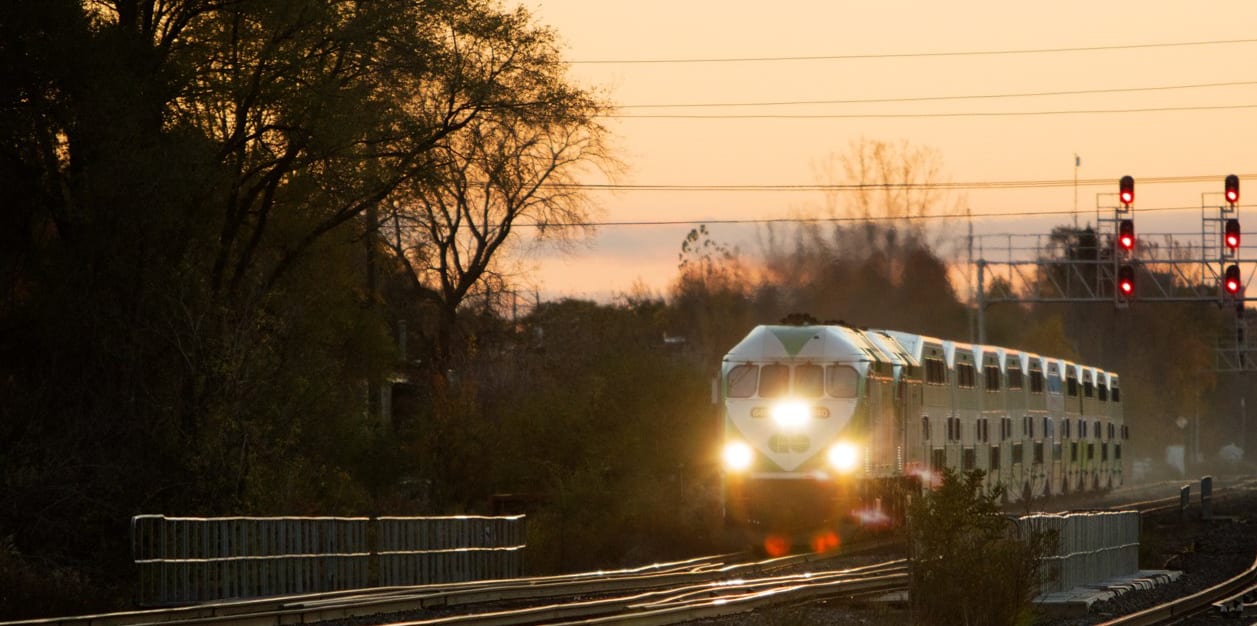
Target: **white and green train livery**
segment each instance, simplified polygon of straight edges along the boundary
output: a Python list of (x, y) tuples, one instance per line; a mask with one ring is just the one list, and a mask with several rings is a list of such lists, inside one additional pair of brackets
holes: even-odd
[(1123, 422), (1118, 375), (1090, 366), (1000, 347), (968, 344), (895, 331), (859, 329), (840, 324), (758, 325), (723, 358), (722, 387), (725, 412), (723, 451), (725, 515), (729, 520), (788, 533), (814, 526), (825, 526), (848, 518), (879, 519), (893, 499), (888, 492), (921, 482), (931, 484), (945, 466), (958, 471), (983, 470), (988, 488), (1000, 486), (1012, 501), (1120, 486), (1124, 476), (1122, 448), (1130, 433)]

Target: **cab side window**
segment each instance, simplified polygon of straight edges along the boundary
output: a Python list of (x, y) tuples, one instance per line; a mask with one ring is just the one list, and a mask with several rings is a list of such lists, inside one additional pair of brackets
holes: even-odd
[(758, 381), (758, 366), (750, 364), (742, 364), (734, 367), (727, 373), (727, 396), (733, 398), (748, 398), (754, 395)]

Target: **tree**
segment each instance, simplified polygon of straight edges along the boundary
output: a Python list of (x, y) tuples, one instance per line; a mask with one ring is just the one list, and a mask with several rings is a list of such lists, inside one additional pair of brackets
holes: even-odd
[(850, 141), (847, 152), (843, 154), (832, 153), (814, 164), (813, 169), (820, 182), (831, 187), (826, 191), (824, 207), (828, 214), (868, 221), (873, 220), (909, 220), (907, 228), (919, 233), (926, 226), (920, 217), (957, 215), (959, 211), (955, 203), (950, 202), (942, 180), (942, 158), (938, 151), (929, 147), (913, 146), (906, 141), (892, 142), (861, 137)]
[(688, 233), (678, 254), (678, 274), (671, 288), (670, 300), (672, 317), (669, 330), (676, 336), (684, 336), (693, 348), (695, 356), (705, 368), (714, 368), (723, 355), (753, 324), (750, 297), (756, 278), (742, 257), (740, 250), (714, 240), (704, 224)]
[(999, 509), (1002, 487), (988, 494), (983, 487), (983, 472), (977, 471), (960, 474), (945, 468), (941, 486), (913, 501), (910, 507), (910, 530), (913, 549), (911, 596), (915, 624), (955, 624), (1000, 626), (1031, 623), (1032, 600), (1037, 593), (1041, 563), (1057, 540), (1053, 533), (1035, 532), (1029, 537), (1016, 537), (1010, 522)]
[(500, 137), (480, 120), (527, 119), (531, 130), (561, 124), (554, 105), (573, 93), (554, 81), (560, 63), (543, 29), (531, 27), (524, 11), (505, 11), (491, 0), (230, 0), (52, 0), (3, 4), (0, 13), (0, 179), (8, 192), (0, 239), (0, 432), (0, 533), (35, 562), (89, 564), (102, 579), (126, 563), (125, 526), (130, 514), (158, 510), (176, 514), (362, 509), (363, 481), (350, 473), (356, 449), (368, 447), (363, 382), (381, 378), (392, 357), (387, 330), (364, 272), (363, 240), (379, 246), (373, 210), (417, 182), (440, 180), (441, 163), (464, 142), (461, 133)]
[(586, 223), (590, 210), (585, 197), (574, 184), (577, 173), (592, 167), (607, 172), (615, 168), (605, 143), (606, 131), (597, 118), (607, 107), (594, 94), (566, 83), (552, 32), (530, 26), (530, 16), (522, 8), (491, 20), (475, 16), (449, 16), (448, 21), (455, 69), (447, 94), (433, 94), (437, 103), (482, 81), (509, 95), (512, 105), (482, 111), (467, 122), (464, 130), (438, 141), (425, 160), (425, 174), (409, 180), (391, 198), (382, 234), (424, 302), (436, 309), (435, 352), (436, 372), (443, 372), (454, 351), (458, 310), (468, 297), (491, 281), (505, 282), (495, 267), (511, 239), (512, 231), (522, 224), (538, 228), (545, 235), (559, 238), (591, 229)]

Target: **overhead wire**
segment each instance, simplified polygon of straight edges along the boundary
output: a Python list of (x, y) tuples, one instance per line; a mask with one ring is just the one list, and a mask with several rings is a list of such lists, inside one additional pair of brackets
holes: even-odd
[[(719, 191), (742, 192), (789, 192), (907, 190), (969, 190), (1083, 187), (1114, 185), (1114, 178), (1089, 178), (1080, 180), (1066, 179), (984, 181), (907, 183), (765, 184), (608, 184), (586, 183), (550, 184), (544, 186), (559, 189), (581, 189), (595, 191), (681, 191), (704, 192)], [(1162, 184), (1216, 182), (1224, 177), (1220, 175), (1189, 175), (1185, 176), (1163, 176), (1141, 177), (1137, 180), (1141, 184)], [(1257, 178), (1257, 174), (1240, 174), (1241, 179)]]
[(1257, 81), (1232, 81), (1227, 82), (1116, 88), (1046, 91), (997, 94), (972, 94), (964, 95), (845, 99), (778, 101), (753, 102), (697, 103), (652, 104), (630, 104), (616, 105), (615, 109), (699, 108), (773, 107), (790, 106), (869, 104), (951, 101), (985, 99), (1003, 99), (1076, 95), (1090, 95), (1215, 88), (1257, 85)]
[[(908, 222), (925, 221), (1041, 217), (1088, 214), (1093, 211), (1052, 210), (1009, 213), (972, 213), (960, 214), (910, 215), (878, 218), (860, 217), (840, 217), (836, 216), (820, 217), (732, 218), (659, 220), (599, 221), (549, 222), (544, 224), (534, 223), (516, 223), (511, 227), (555, 228), (578, 227), (633, 227), (715, 225), (774, 224), (849, 223), (904, 221)], [(1179, 206), (1175, 207), (1142, 207), (1137, 209), (1142, 213), (1200, 210), (1199, 206)]]
[(1027, 111), (953, 112), (913, 113), (862, 113), (840, 114), (608, 114), (597, 116), (604, 118), (635, 119), (833, 119), (898, 119), (923, 118), (1003, 117), (1108, 114), (1232, 110), (1257, 108), (1257, 103), (1251, 104), (1178, 106), (1108, 109), (1090, 109)]
[(849, 54), (841, 55), (811, 55), (768, 57), (733, 57), (650, 59), (593, 59), (568, 61), (569, 64), (582, 65), (611, 64), (679, 64), (702, 63), (791, 62), (805, 61), (914, 58), (1042, 54), (1127, 50), (1159, 48), (1192, 47), (1257, 43), (1257, 39), (1228, 39), (1222, 40), (1103, 45), (1091, 46), (1019, 49), (918, 52)]

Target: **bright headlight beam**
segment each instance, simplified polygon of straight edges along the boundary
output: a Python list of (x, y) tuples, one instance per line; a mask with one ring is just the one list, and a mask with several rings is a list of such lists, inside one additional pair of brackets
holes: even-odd
[(859, 460), (859, 450), (855, 445), (845, 442), (840, 442), (833, 445), (829, 450), (827, 454), (827, 458), (831, 466), (840, 473), (846, 473), (852, 471), (858, 466)]
[(808, 421), (811, 413), (809, 408), (806, 404), (799, 402), (784, 402), (773, 406), (771, 415), (774, 422), (780, 427), (785, 430), (796, 430), (805, 425)]
[(750, 466), (753, 459), (753, 452), (748, 444), (740, 441), (735, 441), (727, 444), (723, 451), (723, 458), (726, 468), (737, 471), (745, 470)]

